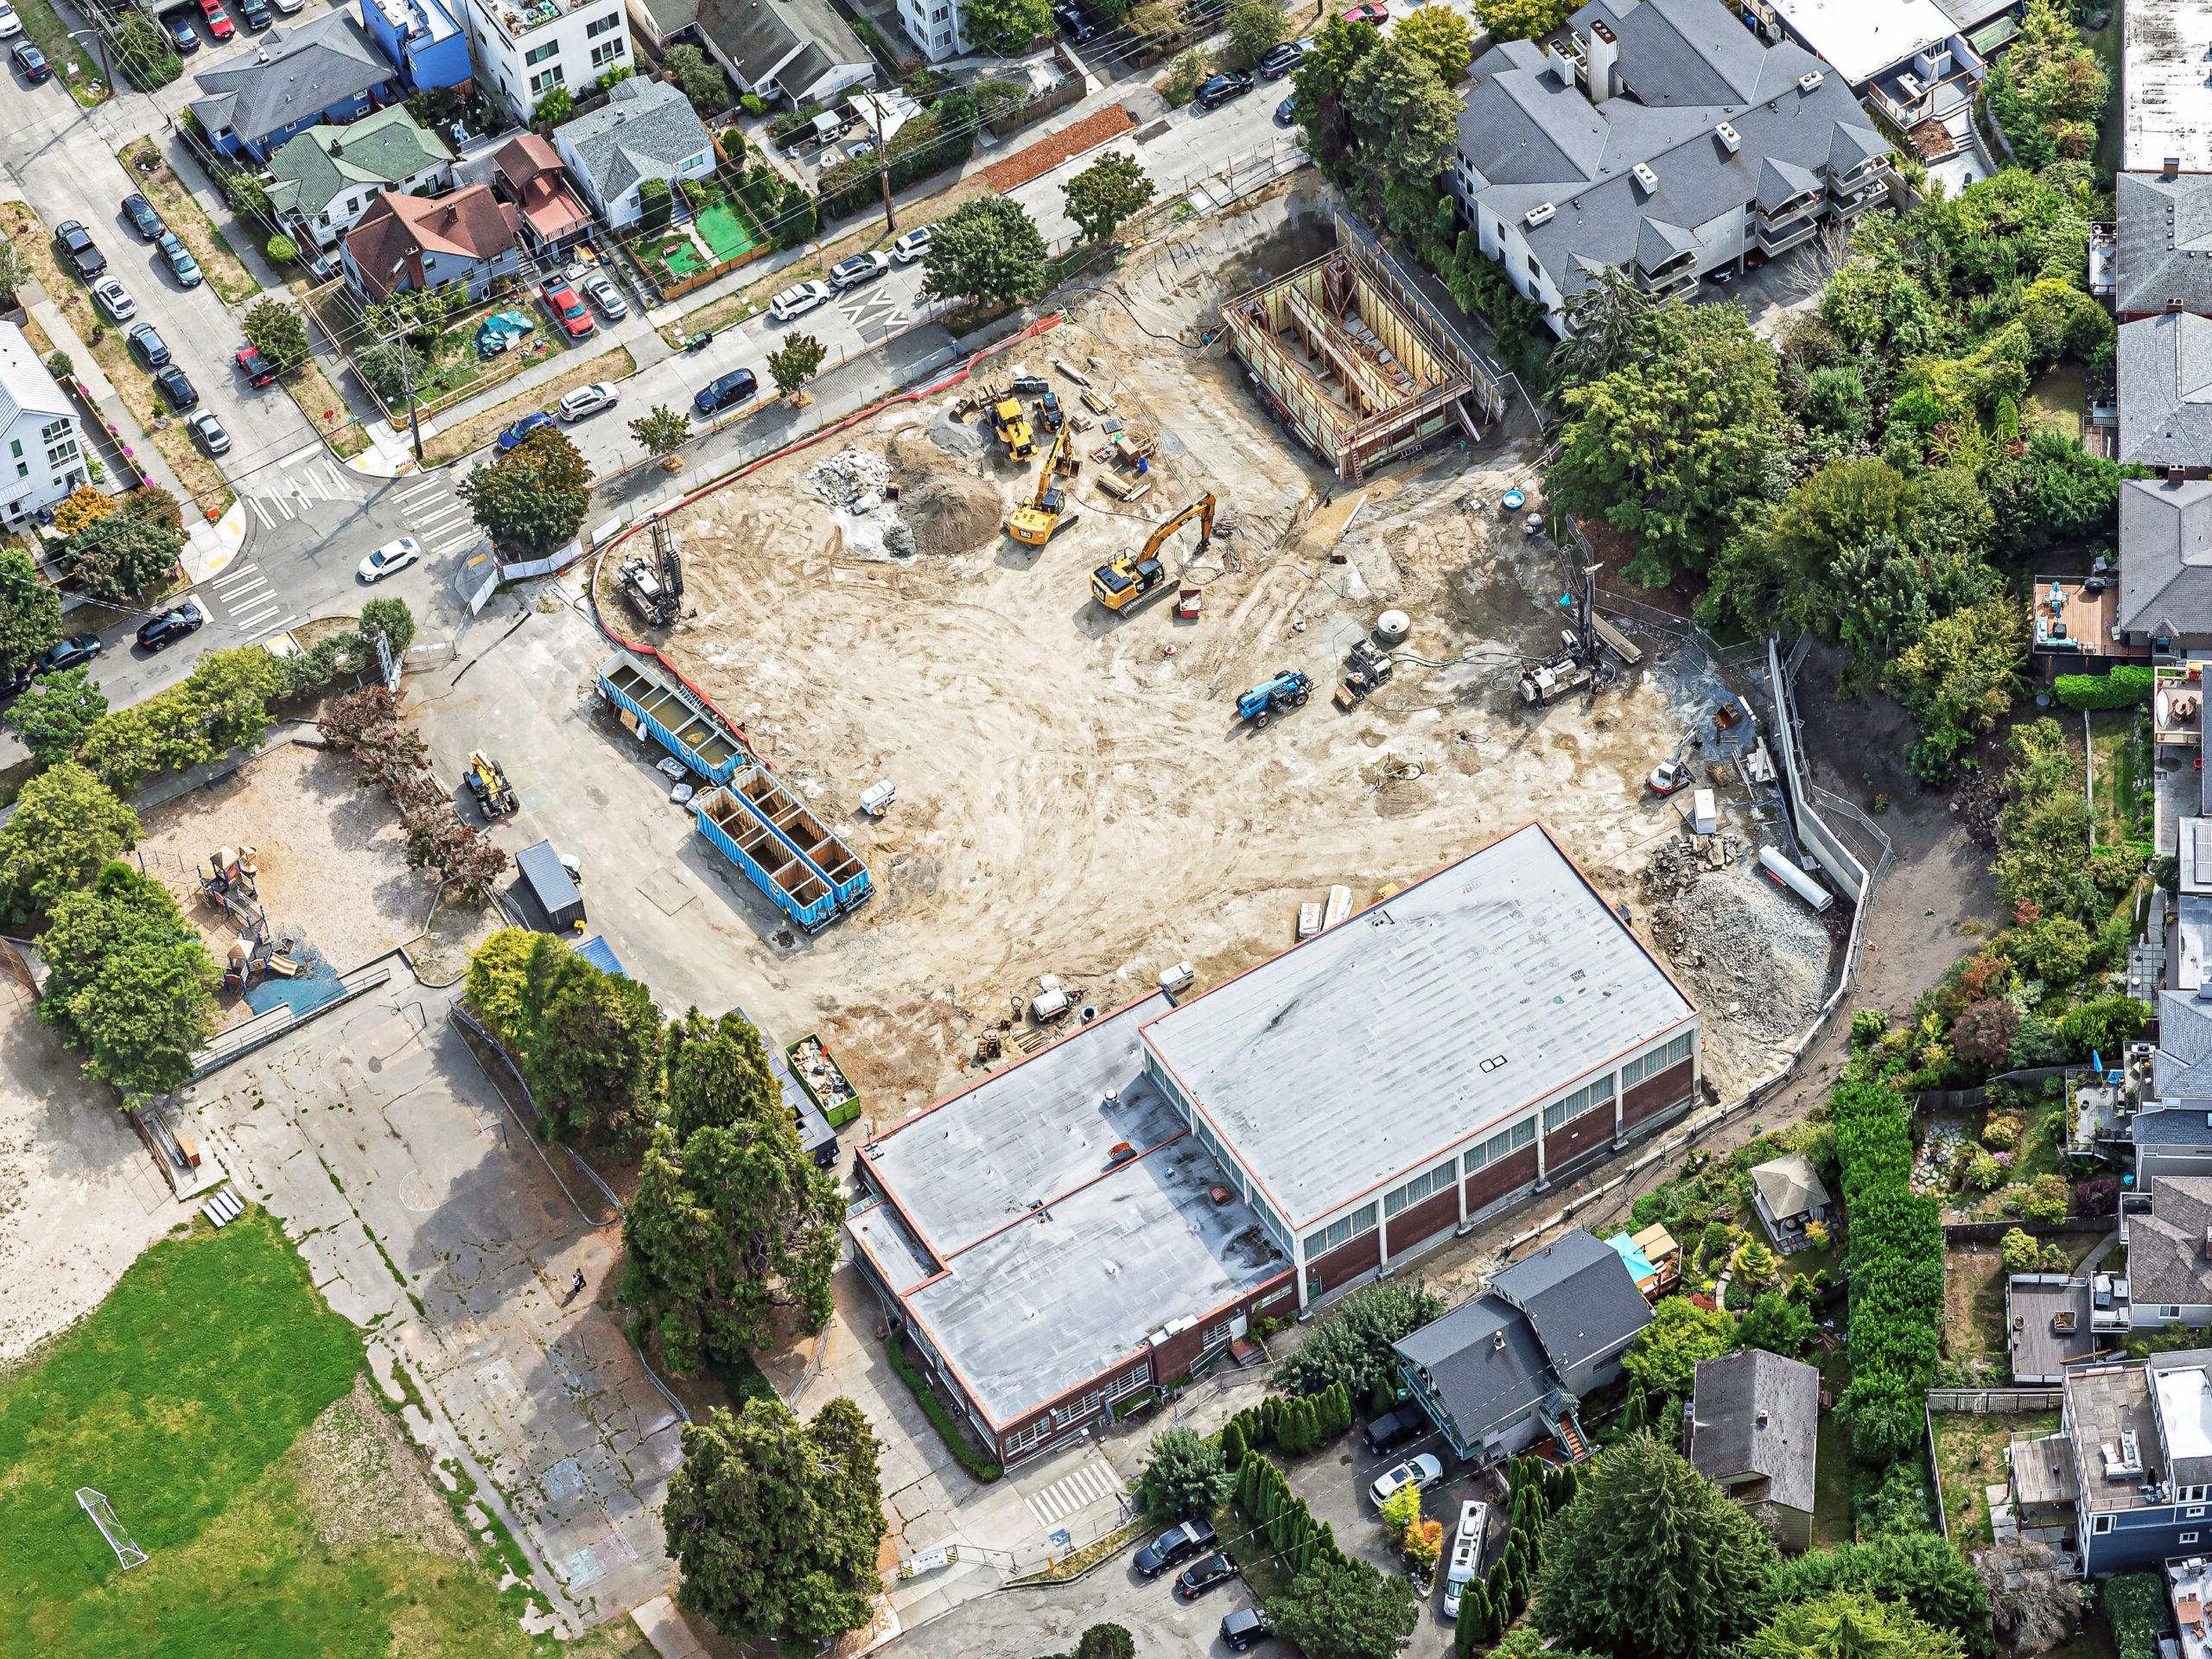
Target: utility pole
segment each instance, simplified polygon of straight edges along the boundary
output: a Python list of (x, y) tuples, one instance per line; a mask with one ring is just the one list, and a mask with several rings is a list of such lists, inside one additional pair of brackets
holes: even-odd
[(107, 50), (108, 42), (105, 33), (100, 28), (67, 31), (71, 39), (79, 39), (89, 34), (93, 39), (95, 54), (100, 67), (104, 85), (112, 94), (117, 89)]
[(866, 93), (872, 127), (875, 136), (875, 155), (881, 189), (887, 233), (895, 235), (896, 232), (889, 159), (883, 135), (883, 118), (879, 92)]
[[(412, 389), (406, 328), (404, 324), (388, 343), (397, 342), (414, 457), (418, 466), (423, 463), (423, 453), (416, 402)], [(395, 284), (405, 270), (407, 262), (403, 258), (392, 266), (391, 276)]]

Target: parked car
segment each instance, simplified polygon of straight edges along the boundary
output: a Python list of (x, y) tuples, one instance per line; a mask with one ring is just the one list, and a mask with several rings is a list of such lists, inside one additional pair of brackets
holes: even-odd
[(1294, 110), (1295, 98), (1294, 94), (1281, 100), (1274, 111), (1273, 118), (1274, 124), (1279, 127), (1287, 128), (1295, 124)]
[(1225, 1616), (1221, 1623), (1220, 1635), (1225, 1644), (1236, 1652), (1243, 1652), (1272, 1635), (1272, 1630), (1262, 1610), (1252, 1608), (1237, 1610)]
[(595, 332), (596, 324), (574, 289), (565, 279), (557, 277), (545, 282), (541, 289), (541, 298), (559, 322), (569, 339), (581, 339)]
[(21, 20), (11, 6), (0, 0), (0, 40), (21, 35), (22, 29)]
[(89, 663), (100, 653), (103, 645), (97, 634), (87, 632), (66, 637), (40, 654), (34, 661), (31, 670), (33, 675), (61, 671)]
[(747, 401), (757, 394), (758, 386), (757, 377), (751, 369), (741, 368), (722, 375), (696, 393), (693, 401), (694, 415), (702, 417), (710, 416), (722, 410)]
[(101, 277), (92, 284), (92, 292), (96, 304), (113, 322), (125, 322), (137, 314), (136, 302), (120, 281), (111, 276)]
[(1272, 81), (1281, 79), (1296, 68), (1304, 55), (1302, 48), (1295, 42), (1285, 41), (1270, 49), (1255, 66), (1257, 74), (1262, 79)]
[(1193, 1600), (1206, 1591), (1229, 1581), (1236, 1576), (1236, 1568), (1225, 1554), (1213, 1554), (1187, 1568), (1179, 1576), (1174, 1587), (1176, 1595), (1182, 1600)]
[(275, 10), (282, 16), (289, 16), (296, 15), (303, 9), (305, 0), (270, 0)]
[(1427, 1421), (1423, 1414), (1414, 1405), (1408, 1404), (1372, 1420), (1365, 1426), (1364, 1437), (1370, 1450), (1378, 1455), (1386, 1454), (1421, 1433)]
[(63, 221), (54, 232), (54, 241), (79, 276), (88, 283), (106, 270), (106, 260), (81, 222), (72, 219)]
[(1405, 1462), (1394, 1466), (1377, 1478), (1370, 1485), (1370, 1496), (1378, 1508), (1401, 1490), (1410, 1485), (1417, 1491), (1424, 1491), (1441, 1481), (1443, 1475), (1442, 1465), (1433, 1454), (1421, 1453)]
[(584, 276), (577, 285), (583, 296), (599, 308), (610, 321), (619, 321), (626, 316), (627, 308), (626, 302), (610, 278), (601, 272), (594, 272)]
[(162, 17), (173, 48), (180, 54), (189, 54), (200, 49), (200, 37), (188, 16), (178, 10)]
[(357, 573), (362, 582), (372, 584), (417, 562), (421, 554), (419, 543), (411, 537), (402, 537), (377, 548), (361, 562)]
[(498, 453), (504, 454), (514, 449), (537, 432), (552, 429), (555, 423), (552, 416), (542, 411), (532, 411), (500, 431), (496, 439)]
[(161, 369), (172, 361), (171, 353), (153, 325), (149, 322), (141, 322), (131, 327), (126, 336), (130, 353), (149, 370)]
[(42, 52), (27, 38), (16, 41), (10, 53), (11, 59), (29, 83), (35, 85), (45, 81), (51, 77), (51, 68)]
[(793, 285), (777, 294), (771, 301), (769, 308), (772, 318), (779, 322), (786, 322), (829, 302), (834, 296), (829, 284), (820, 280), (811, 280)]
[(1389, 15), (1386, 5), (1376, 0), (1362, 0), (1362, 3), (1355, 4), (1342, 14), (1344, 21), (1350, 23), (1365, 23), (1380, 29), (1387, 22)]
[(1189, 1520), (1165, 1532), (1138, 1550), (1134, 1563), (1138, 1573), (1146, 1579), (1153, 1579), (1190, 1554), (1215, 1545), (1217, 1535), (1210, 1522), (1203, 1519)]
[(561, 398), (556, 409), (557, 418), (563, 423), (572, 423), (582, 420), (614, 406), (619, 400), (619, 391), (613, 383), (600, 382), (573, 389)]
[(143, 195), (135, 193), (124, 198), (121, 203), (121, 213), (138, 235), (149, 242), (153, 242), (167, 231), (167, 226), (158, 213)]
[(1096, 30), (1074, 4), (1065, 3), (1052, 6), (1053, 16), (1059, 27), (1078, 45), (1087, 42), (1096, 35)]
[(143, 649), (157, 652), (196, 631), (207, 620), (207, 615), (197, 599), (188, 599), (181, 604), (141, 625), (135, 633), (136, 645)]
[(156, 239), (156, 245), (181, 285), (188, 289), (200, 285), (203, 276), (194, 257), (173, 232), (164, 230)]
[(232, 448), (232, 440), (218, 418), (211, 412), (203, 410), (188, 417), (188, 423), (210, 456), (224, 454)]
[(157, 370), (153, 376), (155, 384), (174, 411), (181, 412), (194, 406), (199, 402), (199, 396), (181, 368), (170, 364)]
[(1194, 100), (1199, 110), (1210, 111), (1250, 92), (1255, 85), (1251, 77), (1239, 72), (1224, 72), (1210, 77), (1200, 86)]
[(200, 0), (200, 10), (211, 36), (218, 41), (232, 39), (235, 33), (234, 24), (219, 0)]
[(274, 20), (266, 0), (238, 0), (238, 16), (249, 31), (257, 32), (270, 26)]
[(892, 250), (892, 257), (900, 264), (911, 264), (924, 257), (933, 240), (934, 226), (925, 226), (904, 232), (894, 241)]
[(234, 354), (234, 363), (251, 386), (257, 388), (270, 385), (279, 378), (281, 372), (276, 363), (261, 353), (257, 347), (249, 344), (238, 348)]
[(829, 280), (837, 293), (843, 293), (871, 283), (889, 272), (891, 266), (890, 257), (880, 252), (868, 252), (853, 256), (836, 264), (829, 273)]
[(1479, 1575), (1488, 1523), (1488, 1505), (1478, 1500), (1466, 1500), (1462, 1504), (1459, 1522), (1446, 1564), (1443, 1610), (1446, 1619), (1456, 1621), (1465, 1586)]
[(1717, 287), (1726, 287), (1732, 282), (1735, 274), (1732, 267), (1724, 266), (1706, 274), (1704, 280)]

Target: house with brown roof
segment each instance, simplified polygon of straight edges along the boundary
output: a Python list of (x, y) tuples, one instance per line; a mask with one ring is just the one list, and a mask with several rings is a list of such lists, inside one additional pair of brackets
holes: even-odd
[(435, 200), (391, 191), (382, 192), (344, 240), (343, 260), (347, 284), (365, 301), (376, 303), (396, 291), (435, 289), (458, 282), (471, 301), (480, 300), (501, 280), (515, 276), (519, 270), (521, 211), (512, 204), (499, 201), (489, 187), (477, 184)]
[(552, 143), (535, 132), (524, 132), (501, 147), (494, 156), (494, 188), (500, 198), (520, 210), (520, 234), (534, 256), (542, 258), (565, 251), (589, 234), (591, 218), (569, 187), (564, 166)]

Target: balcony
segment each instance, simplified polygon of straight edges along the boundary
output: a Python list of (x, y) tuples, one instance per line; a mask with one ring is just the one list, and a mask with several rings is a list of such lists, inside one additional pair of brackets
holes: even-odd
[(1694, 287), (1697, 278), (1692, 255), (1684, 255), (1680, 259), (1669, 262), (1657, 272), (1647, 272), (1637, 267), (1635, 273), (1643, 291), (1656, 298), (1663, 298)]
[(1778, 229), (1770, 229), (1763, 219), (1754, 224), (1754, 232), (1758, 245), (1770, 256), (1777, 255), (1810, 238), (1817, 229), (1820, 221), (1814, 217), (1801, 217)]
[(1755, 226), (1763, 232), (1782, 233), (1794, 221), (1799, 220), (1819, 207), (1821, 200), (1821, 195), (1815, 191), (1796, 195), (1771, 209), (1761, 208), (1756, 212)]

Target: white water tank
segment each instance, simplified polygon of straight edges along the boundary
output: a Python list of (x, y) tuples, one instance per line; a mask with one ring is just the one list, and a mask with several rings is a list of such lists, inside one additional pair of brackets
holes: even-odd
[(1410, 619), (1407, 613), (1398, 608), (1384, 611), (1376, 624), (1374, 632), (1378, 641), (1387, 645), (1395, 645), (1403, 642), (1410, 631)]

